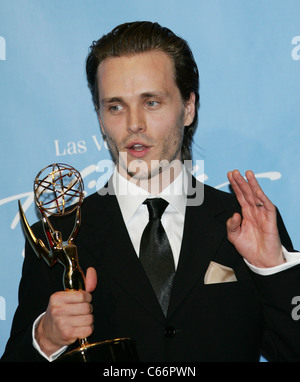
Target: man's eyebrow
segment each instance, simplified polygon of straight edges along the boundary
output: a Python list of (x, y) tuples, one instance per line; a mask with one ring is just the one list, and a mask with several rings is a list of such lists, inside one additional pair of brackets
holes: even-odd
[(109, 97), (101, 99), (101, 103), (104, 104), (112, 103), (117, 102), (123, 102), (123, 99), (120, 97)]
[[(166, 98), (168, 97), (168, 93), (167, 92), (159, 91), (146, 91), (140, 94), (140, 98), (144, 99), (153, 97), (162, 98)], [(124, 102), (124, 101), (123, 97), (115, 96), (111, 96), (113, 97), (106, 97), (101, 99), (101, 102), (104, 106), (104, 104), (108, 104), (116, 102)]]
[(149, 98), (153, 97), (164, 98), (168, 97), (168, 93), (161, 91), (146, 91), (148, 92), (143, 92), (141, 95), (142, 98)]

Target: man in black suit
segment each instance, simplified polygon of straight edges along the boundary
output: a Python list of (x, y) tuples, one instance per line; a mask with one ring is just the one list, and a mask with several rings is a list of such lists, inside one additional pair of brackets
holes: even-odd
[[(20, 300), (3, 360), (54, 360), (79, 338), (90, 337), (92, 342), (121, 337), (135, 338), (140, 361), (258, 361), (261, 353), (271, 360), (300, 360), (300, 332), (298, 323), (291, 316), (291, 299), (300, 292), (300, 256), (295, 253), (278, 211), (261, 189), (252, 172), (248, 170), (245, 180), (237, 170), (227, 173), (236, 196), (202, 185), (190, 175), (183, 162), (191, 158), (191, 143), (196, 124), (199, 99), (198, 86), (198, 70), (188, 45), (168, 29), (151, 22), (135, 22), (121, 25), (92, 45), (87, 61), (87, 76), (102, 131), (116, 165), (115, 171), (106, 188), (86, 198), (82, 206), (82, 225), (76, 242), (81, 266), (86, 274), (86, 291), (61, 291), (62, 268), (58, 266), (50, 269), (38, 260), (27, 242), (20, 291)], [(148, 211), (144, 200), (158, 196), (168, 202), (161, 219), (172, 253), (174, 271), (168, 282), (168, 299), (157, 297), (141, 257), (143, 232), (148, 220)], [(75, 217), (53, 219), (53, 226), (65, 236), (71, 232)], [(36, 236), (46, 240), (39, 222), (33, 228)]]

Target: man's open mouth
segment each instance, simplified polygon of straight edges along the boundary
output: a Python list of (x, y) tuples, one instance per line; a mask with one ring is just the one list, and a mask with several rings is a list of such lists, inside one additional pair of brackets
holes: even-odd
[(128, 153), (137, 158), (140, 158), (146, 155), (149, 151), (151, 147), (142, 143), (130, 143), (130, 144), (126, 146)]

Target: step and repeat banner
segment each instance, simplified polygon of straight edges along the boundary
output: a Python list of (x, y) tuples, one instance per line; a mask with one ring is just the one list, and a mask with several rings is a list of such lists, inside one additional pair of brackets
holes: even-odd
[[(243, 172), (249, 169), (253, 170), (269, 198), (278, 206), (296, 248), (300, 249), (299, 225), (300, 159), (299, 149), (300, 101), (300, 0), (153, 0), (149, 2), (140, 0), (0, 0), (0, 156), (1, 160), (0, 223), (0, 356), (3, 353), (18, 300), (18, 287), (22, 270), (24, 238), (20, 225), (17, 201), (21, 201), (30, 225), (38, 220), (33, 201), (33, 181), (36, 174), (49, 164), (58, 162), (67, 163), (81, 172), (87, 194), (91, 194), (107, 180), (112, 170), (112, 164), (107, 147), (102, 138), (85, 77), (85, 61), (90, 44), (119, 24), (128, 21), (145, 20), (156, 21), (168, 27), (188, 41), (199, 67), (201, 104), (198, 125), (193, 145), (193, 161), (204, 160), (204, 172), (201, 176), (205, 183), (229, 192), (226, 173), (236, 168)], [(196, 177), (198, 169), (194, 167)], [(100, 160), (103, 165), (97, 166)]]

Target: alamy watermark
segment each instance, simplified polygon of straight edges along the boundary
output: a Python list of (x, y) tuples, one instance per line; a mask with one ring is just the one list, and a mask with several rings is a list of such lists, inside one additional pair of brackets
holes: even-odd
[[(197, 167), (197, 178), (201, 177), (202, 173), (204, 179), (204, 160), (198, 160), (193, 163), (192, 160), (185, 160), (183, 163), (179, 160), (174, 160), (171, 162), (164, 160), (152, 160), (149, 164), (145, 161), (139, 159), (127, 162), (127, 154), (120, 156), (118, 165), (119, 173), (126, 178), (129, 174), (130, 181), (125, 188), (123, 183), (121, 188), (119, 183), (108, 182), (105, 187), (100, 188), (96, 184), (97, 191), (99, 195), (126, 195), (130, 194), (135, 196), (139, 194), (147, 195), (149, 193), (153, 195), (157, 195), (162, 192), (165, 195), (180, 195), (185, 194), (187, 197), (187, 206), (198, 206), (202, 204), (204, 199), (204, 183), (195, 180), (190, 171), (193, 168)], [(97, 172), (102, 172), (112, 164), (109, 160), (101, 160), (97, 166)], [(178, 176), (182, 176), (181, 187), (176, 186), (174, 181)], [(186, 171), (181, 171), (184, 164)], [(97, 183), (100, 184), (102, 177), (100, 177)], [(132, 187), (133, 185), (138, 187)]]
[(292, 310), (291, 315), (293, 319), (293, 320), (297, 321), (300, 320), (300, 296), (294, 296), (291, 302), (292, 305), (296, 305), (295, 306)]
[(291, 55), (293, 60), (297, 61), (300, 60), (300, 36), (294, 36), (292, 39), (291, 44), (296, 46), (292, 49)]
[(6, 60), (6, 41), (4, 37), (0, 36), (0, 60)]
[(0, 320), (6, 320), (6, 302), (4, 297), (0, 296)]

